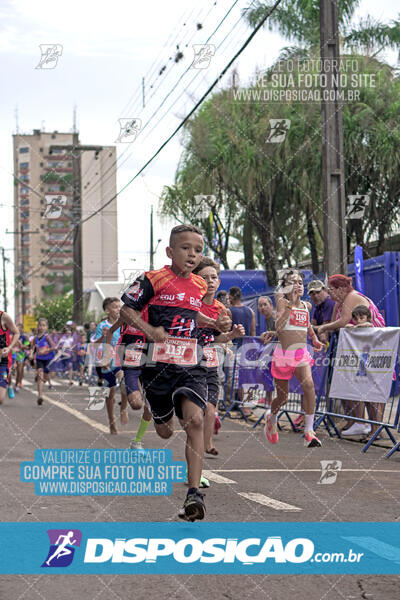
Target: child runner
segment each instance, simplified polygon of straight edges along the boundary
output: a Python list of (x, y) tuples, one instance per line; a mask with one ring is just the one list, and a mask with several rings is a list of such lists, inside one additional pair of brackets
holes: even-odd
[(61, 372), (63, 373), (67, 372), (69, 379), (69, 385), (72, 386), (74, 381), (72, 380), (73, 374), (73, 351), (75, 343), (73, 334), (71, 326), (67, 326), (63, 328), (62, 335), (56, 347), (59, 352), (58, 356)]
[(77, 364), (79, 371), (79, 386), (82, 386), (84, 377), (85, 365), (85, 360), (87, 352), (87, 348), (88, 346), (86, 333), (82, 331), (81, 337), (81, 341), (77, 344), (76, 348), (77, 358)]
[(0, 404), (2, 404), (4, 400), (8, 386), (13, 348), (15, 348), (18, 342), (19, 336), (19, 331), (12, 319), (7, 313), (0, 311)]
[(38, 332), (33, 341), (32, 350), (32, 356), (34, 356), (36, 360), (38, 394), (37, 404), (40, 406), (43, 402), (43, 381), (49, 381), (49, 364), (54, 355), (53, 352), (55, 349), (52, 341), (48, 333), (47, 334), (48, 324), (47, 319), (41, 317), (38, 322), (38, 326), (37, 328)]
[(16, 380), (15, 391), (17, 392), (23, 388), (23, 381), (24, 369), (25, 361), (29, 353), (30, 343), (27, 335), (24, 334), (23, 329), (23, 325), (21, 322), (18, 326), (19, 332), (19, 336), (18, 343), (16, 347)]
[[(218, 350), (214, 343), (223, 343), (231, 341), (236, 338), (243, 337), (245, 333), (245, 328), (241, 325), (234, 325), (232, 330), (228, 333), (221, 333), (209, 327), (198, 327), (198, 340), (203, 349), (206, 360), (207, 374), (207, 387), (208, 391), (207, 404), (204, 421), (204, 439), (205, 453), (217, 456), (218, 452), (213, 443), (213, 433), (215, 422), (215, 417), (219, 394), (219, 380), (218, 367), (220, 363), (220, 358)], [(203, 299), (202, 303), (201, 314), (212, 318), (217, 319), (218, 315), (226, 312), (226, 307), (214, 297), (217, 290), (220, 284), (219, 274), (220, 268), (218, 264), (210, 258), (203, 256), (200, 263), (193, 272), (204, 279), (207, 284), (207, 292)]]
[[(110, 345), (115, 331), (120, 328), (121, 333), (117, 345), (116, 354), (119, 365), (122, 365), (123, 375), (123, 383), (127, 396), (128, 402), (133, 410), (137, 410), (141, 408), (143, 404), (142, 392), (139, 380), (141, 374), (142, 354), (145, 347), (145, 337), (142, 331), (132, 326), (125, 324), (121, 316), (106, 333), (106, 341), (108, 346)], [(144, 411), (137, 434), (130, 444), (130, 449), (143, 449), (142, 439), (146, 432), (151, 420), (151, 413), (145, 401)]]
[(180, 225), (172, 229), (166, 253), (173, 263), (161, 269), (147, 272), (135, 281), (122, 296), (121, 316), (125, 322), (141, 330), (153, 344), (149, 344), (147, 360), (142, 369), (141, 378), (146, 397), (150, 405), (156, 431), (161, 438), (168, 439), (173, 435), (173, 414), (177, 415), (186, 434), (186, 455), (189, 489), (179, 516), (188, 520), (203, 519), (205, 515), (204, 496), (199, 492), (204, 450), (203, 422), (207, 399), (206, 369), (199, 364), (200, 358), (196, 337), (196, 317), (202, 306), (202, 299), (207, 291), (207, 285), (202, 278), (192, 273), (201, 260), (204, 242), (201, 231), (193, 225)]
[(265, 425), (265, 434), (269, 442), (274, 444), (278, 442), (277, 417), (280, 409), (288, 400), (289, 382), (294, 374), (303, 387), (303, 408), (305, 413), (304, 442), (307, 447), (321, 446), (321, 442), (316, 436), (313, 429), (315, 406), (315, 391), (311, 371), (311, 366), (314, 362), (307, 349), (307, 333), (311, 337), (313, 346), (318, 352), (323, 348), (323, 344), (318, 340), (310, 323), (309, 312), (311, 308), (310, 304), (301, 300), (304, 290), (302, 274), (296, 270), (290, 270), (283, 275), (280, 286), (283, 295), (277, 300), (276, 329), (278, 336), (278, 344), (273, 354), (272, 361), (272, 375), (274, 376), (277, 395), (271, 402), (271, 412), (267, 415)]
[[(106, 403), (107, 413), (109, 421), (110, 433), (114, 435), (118, 433), (115, 420), (114, 409), (115, 389), (118, 381), (122, 380), (122, 371), (120, 366), (116, 366), (113, 357), (110, 361), (104, 354), (104, 344), (99, 348), (100, 358), (100, 364), (110, 363), (110, 366), (101, 367), (101, 380), (106, 383), (106, 387), (110, 388), (109, 394)], [(118, 321), (120, 313), (120, 302), (118, 298), (112, 297), (104, 298), (103, 305), (103, 309), (106, 313), (107, 317), (97, 325), (94, 341), (98, 344), (106, 341), (106, 335), (107, 331), (112, 325)], [(120, 419), (122, 424), (128, 423), (127, 401), (127, 397), (123, 386), (121, 386), (121, 402)], [(116, 346), (120, 336), (120, 330), (118, 327), (112, 335), (111, 344), (112, 348)]]

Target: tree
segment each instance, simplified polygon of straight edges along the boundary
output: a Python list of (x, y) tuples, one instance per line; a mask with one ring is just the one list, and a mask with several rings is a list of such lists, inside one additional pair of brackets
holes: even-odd
[(45, 299), (40, 302), (35, 304), (33, 313), (36, 319), (43, 318), (47, 319), (50, 330), (56, 329), (59, 332), (68, 320), (72, 320), (73, 312), (73, 294), (68, 294), (63, 296), (52, 299)]

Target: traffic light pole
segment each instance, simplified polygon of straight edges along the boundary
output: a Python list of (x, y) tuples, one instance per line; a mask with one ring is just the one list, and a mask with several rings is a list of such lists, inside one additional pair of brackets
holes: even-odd
[(322, 125), (322, 185), (324, 220), (324, 269), (326, 274), (342, 273), (347, 274), (347, 260), (345, 206), (344, 162), (343, 147), (342, 107), (339, 98), (339, 76), (340, 54), (338, 28), (338, 11), (337, 0), (320, 0), (320, 36), (321, 76), (325, 76), (327, 84), (321, 91)]

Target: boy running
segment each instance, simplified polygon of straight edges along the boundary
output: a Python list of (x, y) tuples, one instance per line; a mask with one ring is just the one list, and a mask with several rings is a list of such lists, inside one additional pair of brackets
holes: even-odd
[(186, 434), (186, 456), (189, 488), (180, 516), (191, 521), (204, 518), (205, 510), (203, 495), (199, 492), (204, 450), (204, 439), (203, 424), (207, 401), (206, 369), (200, 365), (196, 336), (196, 317), (202, 306), (202, 299), (207, 291), (207, 285), (202, 278), (192, 273), (201, 260), (204, 242), (201, 231), (193, 225), (180, 225), (172, 229), (166, 253), (173, 263), (160, 269), (148, 272), (134, 282), (122, 296), (121, 316), (126, 323), (140, 329), (150, 342), (146, 362), (142, 369), (141, 377), (146, 397), (150, 405), (157, 434), (165, 440), (173, 435), (173, 414), (177, 415)]
[[(221, 362), (217, 346), (213, 343), (225, 343), (244, 336), (245, 330), (242, 325), (234, 325), (232, 330), (228, 333), (222, 333), (210, 327), (198, 327), (198, 340), (203, 349), (207, 370), (207, 386), (208, 392), (207, 405), (204, 422), (204, 437), (205, 453), (217, 456), (218, 452), (213, 443), (213, 433), (215, 422), (215, 417), (219, 394), (219, 380), (218, 367)], [(210, 258), (206, 257), (202, 257), (201, 261), (194, 272), (204, 279), (207, 284), (207, 292), (203, 299), (202, 303), (201, 314), (216, 319), (227, 310), (225, 306), (214, 297), (217, 290), (220, 284), (219, 274), (220, 268), (218, 264)]]
[(7, 313), (0, 311), (0, 404), (2, 404), (4, 400), (8, 386), (10, 370), (11, 365), (13, 348), (17, 345), (19, 337), (19, 331), (12, 319)]
[(311, 365), (315, 363), (307, 349), (307, 333), (311, 337), (313, 346), (318, 352), (323, 348), (323, 344), (317, 339), (309, 318), (310, 304), (301, 300), (304, 293), (302, 274), (296, 270), (291, 270), (283, 275), (281, 282), (282, 295), (277, 301), (276, 328), (278, 336), (278, 344), (273, 354), (271, 371), (275, 381), (277, 396), (271, 401), (271, 413), (267, 415), (264, 430), (268, 441), (273, 444), (278, 443), (277, 418), (280, 408), (288, 401), (289, 381), (294, 374), (301, 384), (303, 389), (304, 426), (304, 442), (307, 447), (321, 446), (321, 442), (316, 436), (313, 430), (315, 407), (315, 391), (311, 371)]
[[(117, 385), (117, 381), (120, 381), (122, 377), (122, 372), (120, 367), (115, 365), (114, 359), (112, 357), (110, 367), (106, 366), (101, 368), (101, 378), (110, 389), (106, 403), (107, 413), (109, 421), (110, 433), (117, 434), (118, 432), (116, 425), (114, 413), (114, 407), (115, 389)], [(97, 326), (94, 338), (94, 342), (98, 344), (105, 342), (107, 330), (111, 328), (113, 324), (118, 321), (120, 312), (120, 302), (118, 298), (112, 297), (104, 298), (103, 305), (103, 309), (107, 316), (107, 318), (100, 322)], [(125, 425), (128, 421), (127, 404), (127, 396), (122, 386), (121, 389), (121, 423)], [(118, 327), (113, 334), (110, 343), (113, 348), (116, 346), (120, 336), (120, 329)], [(100, 363), (105, 364), (109, 362), (109, 357), (103, 357), (103, 346), (99, 346)]]

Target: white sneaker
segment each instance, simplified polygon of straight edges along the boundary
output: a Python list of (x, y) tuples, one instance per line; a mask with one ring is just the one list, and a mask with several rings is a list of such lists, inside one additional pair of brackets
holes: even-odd
[(130, 444), (129, 448), (133, 450), (142, 450), (143, 448), (143, 442), (139, 441), (132, 440)]
[(370, 433), (371, 429), (371, 425), (362, 423), (356, 422), (355, 421), (348, 429), (341, 431), (341, 436), (363, 435)]

